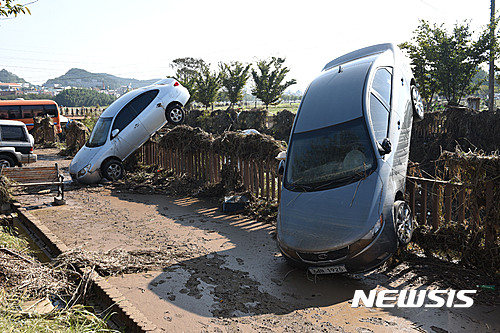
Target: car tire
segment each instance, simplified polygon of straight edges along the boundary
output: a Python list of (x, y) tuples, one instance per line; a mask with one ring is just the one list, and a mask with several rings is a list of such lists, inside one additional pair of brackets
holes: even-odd
[(0, 168), (3, 167), (14, 167), (16, 164), (14, 160), (9, 156), (5, 155), (0, 155)]
[(414, 222), (412, 213), (410, 208), (408, 204), (404, 201), (399, 200), (394, 203), (394, 223), (396, 234), (398, 239), (399, 245), (404, 246), (408, 245), (411, 240), (413, 234), (414, 228)]
[(411, 95), (412, 104), (414, 119), (418, 121), (418, 120), (422, 120), (424, 117), (424, 107), (422, 99), (420, 94), (416, 86), (412, 85), (410, 89)]
[(116, 159), (112, 159), (107, 161), (102, 165), (101, 170), (102, 173), (105, 178), (111, 181), (118, 180), (124, 177), (124, 167), (122, 162)]
[(174, 125), (178, 125), (183, 123), (185, 118), (185, 113), (181, 105), (177, 104), (173, 104), (168, 106), (165, 112), (166, 118), (168, 122)]

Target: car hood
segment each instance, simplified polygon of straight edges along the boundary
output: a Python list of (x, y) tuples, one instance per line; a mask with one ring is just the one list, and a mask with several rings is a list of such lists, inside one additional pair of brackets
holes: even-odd
[(92, 164), (92, 170), (96, 169), (95, 168), (95, 157), (100, 150), (101, 147), (91, 148), (84, 145), (77, 153), (71, 162), (69, 168), (69, 173), (76, 173), (82, 169), (90, 163)]
[(293, 192), (286, 189), (282, 190), (277, 229), (279, 243), (291, 249), (308, 252), (332, 250), (344, 247), (358, 240), (370, 231), (380, 216), (383, 208), (383, 186), (378, 173), (376, 171), (363, 180), (344, 186), (328, 190), (312, 192)]

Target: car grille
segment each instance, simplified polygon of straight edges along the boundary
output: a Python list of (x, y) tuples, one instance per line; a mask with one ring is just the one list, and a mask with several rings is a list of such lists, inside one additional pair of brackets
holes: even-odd
[(324, 262), (337, 260), (346, 257), (348, 253), (348, 247), (345, 247), (340, 249), (328, 252), (315, 253), (311, 253), (297, 252), (301, 259), (305, 261), (312, 262)]

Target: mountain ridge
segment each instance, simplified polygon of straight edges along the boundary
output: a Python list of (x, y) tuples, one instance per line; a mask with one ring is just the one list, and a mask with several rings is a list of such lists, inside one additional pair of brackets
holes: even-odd
[[(46, 81), (42, 86), (47, 87), (53, 87), (57, 85), (64, 86), (70, 86), (80, 88), (104, 88), (113, 90), (122, 86), (126, 86), (130, 85), (133, 88), (138, 88), (144, 86), (150, 85), (161, 79), (140, 80), (129, 78), (122, 78), (111, 74), (103, 73), (94, 73), (78, 68), (72, 68), (64, 74), (60, 76)], [(22, 78), (4, 69), (0, 70), (0, 82), (5, 83), (28, 83), (34, 85)]]
[(105, 73), (92, 73), (82, 69), (76, 68), (72, 68), (62, 75), (56, 78), (48, 80), (42, 85), (48, 87), (56, 85), (89, 88), (95, 88), (93, 87), (112, 89), (116, 89), (122, 86), (126, 86), (131, 85), (132, 88), (136, 88), (152, 84), (160, 79), (141, 80), (128, 78), (123, 78), (113, 75)]

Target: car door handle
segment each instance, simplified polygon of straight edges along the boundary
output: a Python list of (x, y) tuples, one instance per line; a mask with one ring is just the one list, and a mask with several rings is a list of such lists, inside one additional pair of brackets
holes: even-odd
[(134, 129), (135, 128), (139, 127), (139, 123), (137, 123), (134, 125)]

